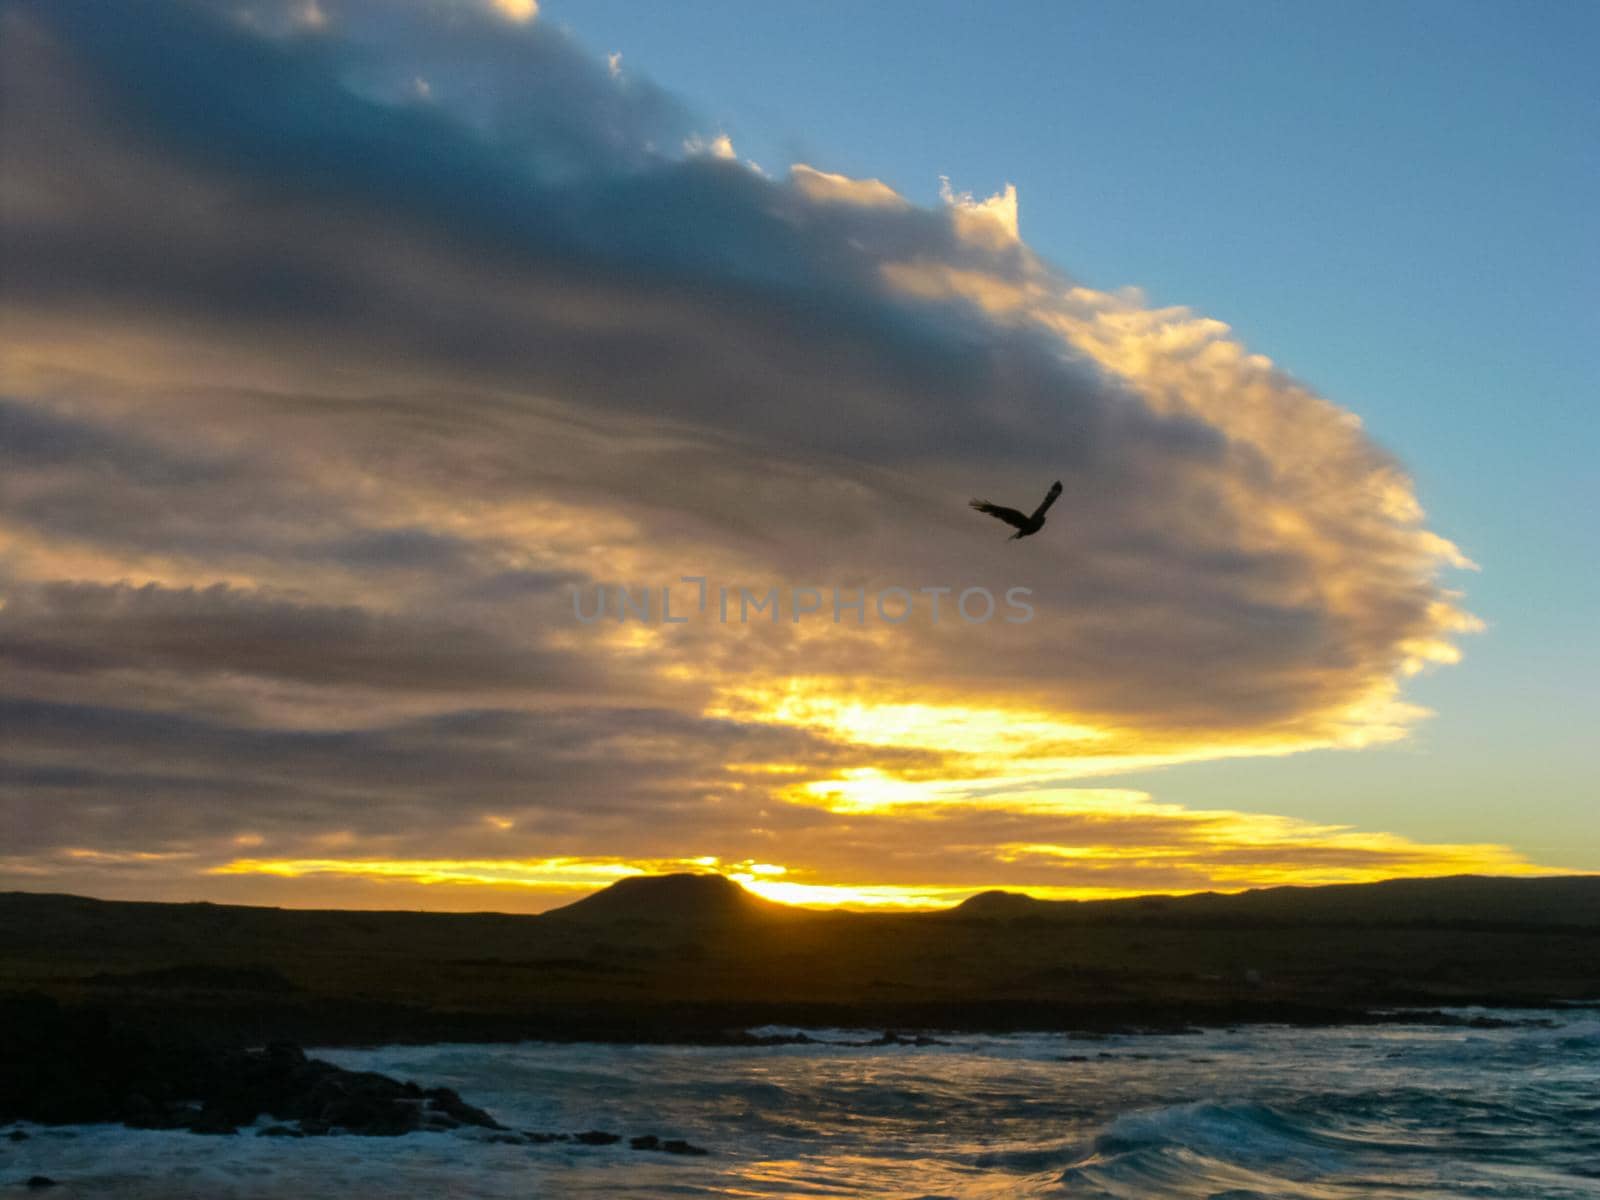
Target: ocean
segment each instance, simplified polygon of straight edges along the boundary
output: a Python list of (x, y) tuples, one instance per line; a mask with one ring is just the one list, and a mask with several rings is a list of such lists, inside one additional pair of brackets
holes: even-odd
[[(183, 1198), (426, 1197), (652, 1197), (1097, 1198), (1222, 1200), (1475, 1197), (1540, 1200), (1600, 1197), (1600, 1020), (1592, 1010), (1493, 1012), (1516, 1024), (1494, 1028), (1393, 1025), (1324, 1028), (1250, 1027), (1175, 1035), (949, 1035), (938, 1045), (791, 1045), (727, 1048), (547, 1044), (399, 1046), (314, 1052), (343, 1066), (451, 1086), (517, 1131), (610, 1131), (624, 1136), (613, 1145), (507, 1144), (480, 1130), (375, 1138), (214, 1137), (103, 1126), (23, 1127), (27, 1139), (0, 1139), (0, 1187), (11, 1190), (36, 1173), (60, 1181), (47, 1195)], [(629, 1147), (630, 1136), (683, 1139), (710, 1153), (687, 1157)], [(809, 1030), (812, 1038), (864, 1043), (882, 1031)]]

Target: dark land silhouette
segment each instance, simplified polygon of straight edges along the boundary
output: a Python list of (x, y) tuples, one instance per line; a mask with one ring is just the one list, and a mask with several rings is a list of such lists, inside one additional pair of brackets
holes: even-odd
[(455, 1040), (747, 1041), (750, 1027), (782, 1024), (935, 1032), (942, 1030), (1137, 1030), (1256, 1021), (1325, 1022), (1391, 1019), (1387, 1009), (1429, 1010), (1469, 1004), (1537, 1005), (1600, 999), (1600, 876), (1517, 879), (1470, 877), (1089, 902), (1050, 902), (991, 892), (939, 913), (895, 914), (805, 910), (761, 900), (720, 875), (631, 878), (571, 905), (539, 916), (382, 911), (319, 911), (221, 905), (120, 902), (31, 893), (0, 893), (0, 993), (44, 995), (71, 1011), (97, 1011), (144, 1029), (177, 1028), (219, 1047)]

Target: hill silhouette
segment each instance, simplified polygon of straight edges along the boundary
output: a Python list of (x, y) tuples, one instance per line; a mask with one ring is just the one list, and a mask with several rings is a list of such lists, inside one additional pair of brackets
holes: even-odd
[(810, 913), (758, 897), (731, 879), (716, 873), (677, 873), (664, 875), (627, 877), (575, 903), (543, 913), (544, 920), (579, 921), (591, 923), (632, 922), (702, 925), (722, 924), (792, 918)]
[[(967, 919), (1005, 919), (1038, 915), (1054, 908), (1040, 908), (1047, 903), (1026, 894), (1001, 890), (988, 890), (969, 897), (947, 912)], [(1060, 902), (1060, 904), (1076, 906), (1076, 902)]]
[(1004, 890), (977, 894), (946, 912), (951, 917), (978, 920), (1058, 921), (1091, 924), (1160, 921), (1218, 926), (1245, 924), (1386, 926), (1390, 925), (1517, 928), (1600, 927), (1600, 876), (1513, 878), (1464, 875), (1423, 879), (1402, 879), (1360, 884), (1273, 887), (1228, 894), (1210, 892), (1176, 896), (1156, 895), (1097, 901), (1050, 901)]

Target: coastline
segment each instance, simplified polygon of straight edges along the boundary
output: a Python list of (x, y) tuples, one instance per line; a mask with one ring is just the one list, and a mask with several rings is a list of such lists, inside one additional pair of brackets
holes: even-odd
[[(255, 1006), (89, 1005), (118, 1022), (153, 1032), (182, 1030), (216, 1047), (244, 1047), (279, 1042), (318, 1048), (364, 1048), (382, 1045), (554, 1043), (591, 1043), (603, 1045), (756, 1046), (779, 1041), (750, 1031), (773, 1027), (812, 1030), (880, 1031), (909, 1039), (968, 1034), (1174, 1035), (1209, 1029), (1277, 1025), (1311, 1028), (1392, 1024), (1467, 1025), (1471, 1021), (1435, 1004), (1325, 1005), (1269, 1001), (1198, 1005), (1052, 1005), (1034, 1002), (883, 1006), (810, 1003), (655, 1007), (513, 1012), (451, 1012), (336, 1001), (274, 1010)], [(1554, 997), (1465, 995), (1447, 1007), (1498, 1011), (1600, 1007), (1600, 1000), (1589, 1003)]]
[[(269, 1118), (259, 1136), (305, 1137), (338, 1133), (385, 1137), (472, 1127), (511, 1134), (492, 1114), (447, 1087), (346, 1070), (314, 1055), (336, 1050), (591, 1044), (599, 1048), (730, 1048), (755, 1052), (765, 1048), (812, 1047), (827, 1050), (946, 1046), (962, 1036), (1063, 1036), (1081, 1042), (1210, 1034), (1267, 1026), (1319, 1029), (1398, 1025), (1493, 1030), (1554, 1027), (1547, 1017), (1477, 1005), (1471, 1014), (1437, 1009), (1337, 1010), (1282, 1005), (1186, 1012), (1186, 1017), (1099, 1012), (921, 1012), (939, 1021), (882, 1024), (866, 1018), (883, 1014), (835, 1007), (787, 1010), (782, 1021), (775, 1010), (711, 1010), (623, 1026), (604, 1022), (555, 1026), (482, 1014), (463, 1023), (461, 1014), (388, 1014), (388, 1023), (355, 1009), (342, 1015), (362, 1020), (359, 1037), (349, 1025), (315, 1024), (316, 1012), (302, 1014), (302, 1028), (315, 1035), (299, 1042), (281, 1036), (286, 1026), (257, 1011), (250, 1029), (213, 1009), (200, 1021), (196, 1009), (130, 1010), (67, 1004), (36, 992), (0, 994), (0, 1124), (120, 1124), (133, 1128), (225, 1135)], [(517, 1136), (534, 1142), (594, 1138), (603, 1145), (622, 1136), (597, 1131), (524, 1131)], [(640, 1148), (657, 1149), (660, 1138), (639, 1134)], [(1543, 1006), (1559, 1010), (1600, 1009), (1596, 1004)]]
[[(0, 1180), (18, 1187), (37, 1174), (61, 1185), (60, 1194), (139, 1200), (274, 1200), (307, 1195), (471, 1195), (481, 1200), (557, 1195), (578, 1200), (652, 1199), (669, 1194), (802, 1195), (824, 1182), (838, 1195), (1008, 1197), (1301, 1194), (1575, 1196), (1593, 1179), (1585, 1095), (1600, 1048), (1600, 1022), (1593, 1013), (1499, 1013), (1511, 1023), (1482, 1029), (1389, 1024), (1327, 1029), (1259, 1025), (1178, 1036), (955, 1036), (924, 1046), (843, 1030), (754, 1030), (770, 1043), (735, 1048), (534, 1043), (511, 1046), (454, 1044), (315, 1051), (349, 1082), (378, 1076), (424, 1092), (446, 1085), (501, 1126), (430, 1127), (397, 1137), (342, 1125), (321, 1132), (264, 1115), (227, 1137), (112, 1123), (0, 1128)], [(1467, 1023), (1491, 1014), (1450, 1014)]]
[(1518, 880), (1471, 877), (1072, 904), (987, 893), (949, 911), (895, 915), (796, 909), (759, 900), (721, 876), (639, 877), (542, 916), (317, 910), (116, 901), (26, 893), (0, 893), (0, 995), (32, 993), (154, 1033), (178, 1032), (216, 1047), (542, 1041), (623, 1044), (739, 1045), (752, 1029), (777, 1026), (910, 1032), (1171, 1032), (1199, 1026), (1381, 1024), (1473, 1005), (1495, 1008), (1550, 1007), (1600, 998), (1600, 876)]

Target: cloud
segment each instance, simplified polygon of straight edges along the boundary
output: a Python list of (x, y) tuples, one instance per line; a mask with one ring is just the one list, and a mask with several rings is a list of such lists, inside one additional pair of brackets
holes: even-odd
[[(12, 770), (3, 786), (33, 852), (192, 853), (198, 869), (233, 859), (233, 837), (261, 836), (260, 861), (332, 860), (321, 840), (345, 832), (392, 861), (583, 858), (776, 862), (768, 838), (809, 830), (787, 879), (811, 887), (880, 859), (909, 794), (986, 813), (982, 795), (1158, 764), (1397, 740), (1421, 715), (1400, 688), (1475, 626), (1441, 576), (1467, 558), (1428, 527), (1407, 475), (1351, 416), (1200, 315), (1086, 287), (1035, 255), (1020, 238), (1014, 189), (922, 209), (881, 183), (796, 164), (783, 180), (753, 172), (678, 99), (582, 48), (528, 5), (339, 3), (178, 4), (132, 10), (71, 0), (5, 5), (1, 312), (11, 341), (0, 371), (0, 625)], [(754, 588), (1029, 587), (1037, 619), (1026, 625), (578, 624), (572, 589), (673, 584), (686, 574)], [(1030, 810), (1028, 836), (980, 835), (928, 852), (925, 882), (993, 884), (999, 846), (1071, 846), (1071, 812)], [(1270, 864), (1196, 852), (1180, 882), (1277, 878), (1346, 836), (1307, 825)], [(1065, 488), (1046, 534), (1019, 549), (965, 508), (972, 493), (1027, 506), (1057, 477)], [(1034, 852), (1006, 861), (1004, 879), (1049, 881), (1061, 864)], [(1397, 871), (1465, 861), (1448, 847), (1377, 859)]]
[(700, 156), (733, 161), (737, 156), (730, 137), (725, 133), (720, 133), (708, 139), (698, 135), (694, 135), (684, 140), (684, 152), (691, 156)]
[(801, 195), (814, 202), (824, 203), (833, 202), (873, 208), (910, 209), (909, 203), (889, 186), (877, 179), (857, 180), (842, 175), (823, 172), (804, 164), (794, 164), (790, 171), (791, 184)]
[(957, 227), (965, 236), (981, 245), (1001, 248), (1008, 242), (1020, 242), (1017, 191), (1009, 182), (1001, 192), (979, 201), (969, 192), (955, 193), (947, 177), (941, 177), (940, 197), (951, 210)]
[(492, 0), (493, 9), (512, 21), (520, 24), (532, 21), (539, 12), (538, 0)]

